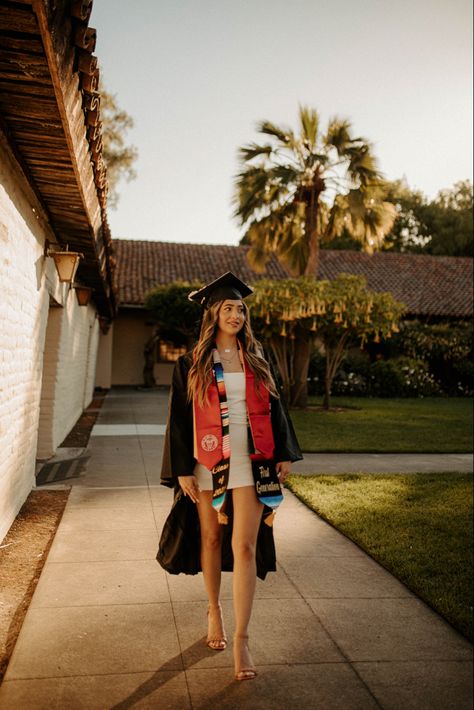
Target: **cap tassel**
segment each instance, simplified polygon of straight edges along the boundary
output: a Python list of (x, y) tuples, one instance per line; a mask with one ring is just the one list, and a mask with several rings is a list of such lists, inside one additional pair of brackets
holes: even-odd
[(273, 510), (273, 511), (263, 518), (263, 522), (270, 527), (272, 527), (276, 513), (277, 512)]

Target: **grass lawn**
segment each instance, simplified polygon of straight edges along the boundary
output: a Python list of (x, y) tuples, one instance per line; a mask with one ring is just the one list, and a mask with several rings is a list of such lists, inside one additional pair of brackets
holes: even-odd
[(469, 638), (473, 638), (472, 578), (473, 568), (473, 475), (464, 473), (446, 473), (426, 474), (414, 473), (393, 475), (375, 474), (316, 475), (312, 476), (290, 475), (287, 480), (288, 487), (306, 504), (356, 543), (441, 614), (462, 633)]
[[(349, 407), (344, 411), (292, 410), (291, 415), (301, 447), (304, 452), (341, 452), (394, 453), (398, 452), (439, 453), (465, 453), (473, 451), (473, 404), (471, 398), (445, 398), (397, 399), (333, 397), (330, 404), (334, 407)], [(321, 405), (321, 398), (310, 398), (310, 405)]]

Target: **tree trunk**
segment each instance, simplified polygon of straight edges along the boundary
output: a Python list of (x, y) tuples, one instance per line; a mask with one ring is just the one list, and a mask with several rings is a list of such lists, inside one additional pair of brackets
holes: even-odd
[(330, 409), (330, 397), (331, 391), (332, 379), (329, 378), (327, 373), (327, 369), (326, 367), (325, 385), (324, 390), (323, 403), (323, 407), (326, 411)]
[(318, 229), (318, 219), (319, 197), (325, 185), (323, 179), (317, 178), (315, 186), (311, 191), (310, 199), (307, 206), (306, 215), (305, 231), (309, 235), (308, 248), (309, 248), (308, 259), (304, 272), (304, 276), (311, 276), (317, 279), (319, 268), (319, 249), (320, 235)]
[(338, 370), (344, 355), (346, 344), (349, 338), (349, 334), (346, 330), (332, 349), (329, 342), (325, 343), (326, 362), (325, 383), (325, 388), (323, 400), (323, 407), (326, 411), (330, 409), (330, 398), (332, 383), (335, 376)]
[(144, 355), (145, 363), (143, 369), (143, 379), (145, 388), (151, 388), (156, 387), (156, 382), (154, 376), (155, 352), (155, 346), (159, 336), (159, 332), (155, 331), (145, 344), (144, 351)]
[(286, 400), (288, 403), (290, 400), (290, 379), (288, 365), (288, 361), (286, 343), (286, 338), (276, 336), (271, 338), (269, 343), (273, 354), (282, 383), (283, 393)]
[(312, 276), (317, 279), (319, 268), (319, 235), (315, 227), (310, 235), (309, 244), (309, 251), (308, 260), (305, 268), (304, 275), (307, 276)]
[(311, 350), (311, 340), (310, 335), (306, 332), (301, 332), (295, 341), (293, 367), (294, 376), (291, 388), (290, 402), (291, 406), (297, 407), (306, 408), (308, 403), (308, 385), (307, 380)]

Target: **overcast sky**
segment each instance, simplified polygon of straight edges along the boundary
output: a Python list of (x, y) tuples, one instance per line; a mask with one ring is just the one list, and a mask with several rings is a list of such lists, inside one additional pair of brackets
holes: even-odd
[(108, 211), (113, 237), (183, 242), (237, 244), (242, 232), (232, 215), (233, 178), (239, 169), (237, 148), (258, 138), (256, 123), (264, 118), (296, 129), (299, 103), (318, 109), (324, 129), (334, 114), (351, 120), (355, 133), (373, 142), (381, 170), (391, 180), (405, 175), (409, 185), (431, 197), (460, 179), (472, 179), (472, 0), (244, 0), (100, 0), (95, 0), (90, 25), (98, 29), (97, 53), (106, 87), (136, 122), (128, 140), (138, 147), (137, 180), (119, 185), (121, 196), (117, 210)]

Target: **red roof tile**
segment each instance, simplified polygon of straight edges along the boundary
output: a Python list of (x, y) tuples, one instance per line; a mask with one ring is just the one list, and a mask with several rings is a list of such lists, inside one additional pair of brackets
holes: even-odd
[[(370, 287), (377, 291), (390, 291), (399, 300), (406, 304), (411, 314), (428, 316), (465, 317), (472, 316), (473, 261), (469, 258), (459, 257), (441, 257), (383, 252), (370, 255), (360, 252), (340, 250), (321, 250), (319, 275), (320, 279), (332, 279), (342, 272), (365, 276)], [(232, 270), (240, 278), (251, 283), (262, 278), (284, 278), (289, 276), (287, 270), (273, 257), (268, 263), (264, 273), (258, 274), (251, 269), (246, 260), (247, 246), (238, 246), (191, 244), (115, 239), (114, 247), (117, 260), (116, 281), (121, 305), (143, 305), (145, 293), (156, 285), (166, 284), (176, 280), (209, 282), (228, 270)]]

